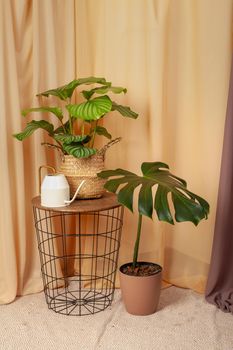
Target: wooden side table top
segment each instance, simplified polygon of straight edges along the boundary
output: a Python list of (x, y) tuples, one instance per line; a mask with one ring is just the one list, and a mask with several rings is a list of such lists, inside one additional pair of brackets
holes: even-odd
[(40, 209), (57, 212), (72, 213), (78, 213), (95, 212), (107, 210), (119, 207), (122, 205), (117, 201), (117, 197), (115, 194), (106, 192), (101, 198), (95, 199), (79, 199), (74, 201), (74, 202), (67, 206), (59, 207), (46, 207), (41, 205), (41, 200), (40, 196), (35, 197), (32, 199), (32, 203), (33, 207)]

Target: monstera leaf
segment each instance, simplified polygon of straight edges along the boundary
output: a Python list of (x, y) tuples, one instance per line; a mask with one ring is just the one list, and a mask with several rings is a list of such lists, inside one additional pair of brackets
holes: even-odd
[[(169, 203), (168, 195), (171, 194), (171, 200), (173, 204), (175, 212), (175, 219), (177, 222), (190, 221), (196, 225), (203, 219), (208, 217), (209, 209), (209, 204), (202, 198), (188, 190), (186, 182), (182, 179), (170, 173), (168, 165), (160, 162), (146, 162), (141, 165), (142, 176), (139, 176), (131, 172), (121, 169), (101, 171), (98, 176), (105, 179), (111, 178), (105, 183), (105, 187), (109, 192), (117, 193), (119, 202), (128, 208), (133, 212), (133, 200), (134, 190), (140, 185), (140, 190), (138, 196), (138, 210), (140, 214), (151, 218), (153, 213), (153, 208), (157, 213), (158, 219), (174, 225), (174, 222)], [(152, 189), (155, 184), (157, 188), (153, 197)]]
[(50, 136), (54, 136), (53, 135), (54, 128), (52, 124), (44, 120), (37, 121), (33, 120), (31, 122), (27, 123), (27, 124), (25, 128), (21, 133), (15, 134), (13, 136), (20, 141), (22, 141), (26, 138), (30, 136), (32, 133), (38, 129), (42, 129), (47, 131)]
[(96, 83), (109, 86), (112, 83), (107, 82), (105, 78), (93, 77), (87, 77), (89, 78), (84, 78), (76, 79), (70, 82), (70, 83), (55, 89), (48, 90), (44, 92), (38, 94), (37, 96), (44, 96), (48, 97), (50, 95), (56, 96), (62, 100), (66, 100), (67, 98), (71, 98), (74, 91), (76, 87), (83, 84), (87, 84), (87, 85), (91, 84)]
[(70, 105), (66, 106), (67, 109), (72, 117), (74, 117), (89, 121), (93, 120), (97, 120), (99, 119), (105, 114), (110, 111), (112, 107), (112, 103), (109, 97), (105, 95), (106, 96), (97, 97), (80, 104), (76, 105)]

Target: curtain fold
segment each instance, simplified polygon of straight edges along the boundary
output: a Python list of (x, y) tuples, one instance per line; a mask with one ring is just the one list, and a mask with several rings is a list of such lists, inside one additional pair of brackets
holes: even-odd
[[(160, 263), (164, 268), (164, 279), (173, 284), (203, 292), (208, 272), (217, 198), (225, 114), (232, 47), (232, 0), (219, 1), (205, 0), (188, 1), (184, 0), (52, 0), (0, 0), (0, 103), (1, 107), (0, 126), (0, 187), (2, 203), (0, 214), (0, 303), (11, 302), (16, 296), (40, 291), (42, 286), (38, 253), (31, 206), (31, 198), (38, 194), (38, 167), (43, 164), (57, 166), (59, 159), (55, 153), (40, 146), (46, 139), (43, 132), (37, 132), (22, 144), (11, 136), (25, 126), (27, 119), (22, 118), (20, 111), (24, 108), (38, 106), (40, 101), (35, 97), (38, 92), (61, 86), (76, 78), (94, 75), (103, 76), (114, 84), (128, 88), (127, 95), (115, 96), (118, 102), (129, 106), (140, 114), (137, 121), (114, 115), (105, 119), (105, 126), (114, 137), (123, 136), (122, 142), (110, 148), (106, 156), (106, 168), (122, 167), (139, 173), (141, 163), (145, 161), (162, 161), (169, 164), (172, 172), (187, 180), (190, 189), (204, 197), (210, 202), (211, 214), (208, 221), (202, 222), (197, 228), (188, 223), (173, 226), (144, 218), (140, 258)], [(120, 255), (120, 264), (132, 258), (133, 243), (136, 233), (136, 219), (131, 213), (126, 211)], [(36, 114), (31, 119), (53, 120), (53, 116)], [(43, 104), (55, 104), (55, 99), (45, 100)]]
[[(1, 108), (0, 127), (0, 187), (2, 202), (0, 213), (0, 303), (9, 303), (18, 295), (38, 292), (43, 289), (40, 271), (40, 265), (32, 214), (31, 199), (38, 194), (38, 169), (40, 165), (52, 163), (56, 166), (56, 157), (41, 146), (41, 142), (45, 141), (43, 133), (37, 133), (31, 138), (22, 143), (13, 138), (12, 134), (16, 133), (23, 129), (27, 122), (21, 115), (21, 109), (37, 105), (38, 101), (35, 95), (39, 92), (65, 83), (67, 79), (72, 80), (75, 74), (75, 34), (74, 1), (63, 2), (57, 1), (49, 1), (11, 0), (9, 1), (0, 1), (0, 101)], [(45, 116), (37, 114), (32, 117), (37, 120)], [(66, 26), (60, 26), (65, 20)]]
[[(118, 116), (105, 119), (105, 125), (114, 137), (122, 136), (122, 141), (107, 152), (105, 165), (109, 168), (121, 167), (140, 173), (140, 166), (143, 161), (162, 161), (169, 164), (172, 172), (186, 179), (191, 190), (201, 195), (210, 202), (211, 212), (208, 221), (201, 223), (197, 228), (188, 223), (178, 224), (174, 227), (158, 222), (155, 216), (153, 222), (148, 219), (143, 220), (142, 242), (140, 249), (140, 258), (160, 262), (164, 268), (164, 278), (172, 284), (204, 292), (209, 265), (213, 230), (215, 220), (216, 200), (219, 177), (225, 113), (231, 59), (230, 55), (232, 46), (232, 1), (225, 1), (221, 5), (215, 1), (192, 1), (180, 0), (176, 1), (106, 0), (77, 0), (76, 13), (77, 72), (81, 76), (89, 74), (105, 76), (115, 84), (127, 87), (128, 93), (124, 96), (119, 96), (118, 101), (135, 109), (139, 114), (138, 121), (122, 120)], [(126, 211), (120, 258), (121, 263), (132, 260), (132, 247), (136, 230), (136, 218)], [(96, 24), (94, 29), (90, 23)]]
[(232, 253), (233, 245), (233, 217), (232, 213), (233, 201), (233, 63), (232, 66), (230, 78), (228, 101), (226, 116), (224, 139), (222, 158), (220, 182), (219, 187), (218, 202), (216, 216), (216, 220), (213, 244), (210, 268), (206, 290), (206, 300), (220, 308), (223, 311), (233, 313), (233, 257)]

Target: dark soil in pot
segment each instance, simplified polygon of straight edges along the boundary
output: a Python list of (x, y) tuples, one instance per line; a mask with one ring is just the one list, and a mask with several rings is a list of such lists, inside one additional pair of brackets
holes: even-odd
[(154, 263), (148, 262), (138, 262), (135, 268), (133, 268), (133, 264), (131, 263), (127, 263), (121, 266), (120, 269), (121, 272), (127, 275), (134, 276), (139, 276), (141, 277), (145, 276), (150, 276), (158, 273), (162, 271), (162, 269), (160, 265)]

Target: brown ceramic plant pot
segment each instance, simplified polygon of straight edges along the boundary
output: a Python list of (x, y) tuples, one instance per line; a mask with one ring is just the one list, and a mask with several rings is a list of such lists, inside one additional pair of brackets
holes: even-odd
[(152, 263), (138, 262), (137, 265), (148, 264), (155, 268), (155, 272), (149, 275), (140, 276), (134, 275), (129, 275), (123, 272), (127, 266), (132, 265), (132, 263), (123, 264), (120, 268), (120, 284), (122, 296), (123, 301), (127, 312), (133, 315), (139, 315), (143, 316), (152, 314), (156, 312), (158, 306), (160, 295), (162, 279), (162, 268), (160, 265)]

